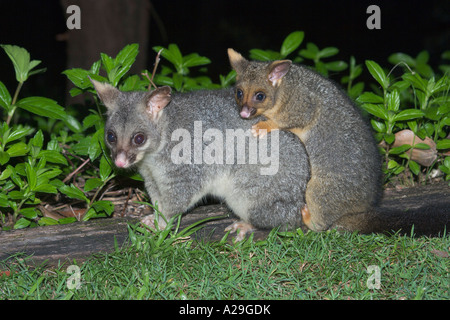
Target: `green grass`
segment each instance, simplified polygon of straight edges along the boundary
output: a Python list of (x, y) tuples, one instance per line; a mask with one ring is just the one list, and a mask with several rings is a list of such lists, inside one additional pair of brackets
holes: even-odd
[[(240, 299), (442, 299), (449, 299), (450, 275), (450, 260), (447, 255), (450, 248), (450, 235), (439, 238), (412, 238), (408, 236), (362, 235), (332, 231), (320, 233), (291, 233), (280, 235), (273, 231), (265, 241), (251, 241), (230, 245), (225, 242), (199, 243), (179, 237), (177, 233), (154, 233), (131, 226), (130, 235), (133, 245), (110, 254), (96, 255), (80, 265), (80, 289), (68, 289), (67, 282), (72, 275), (67, 272), (68, 264), (54, 268), (39, 267), (35, 268), (26, 267), (24, 262), (17, 257), (7, 265), (12, 274), (0, 276), (0, 299)], [(369, 276), (367, 268), (372, 265), (379, 266), (381, 289), (370, 289), (367, 284)], [(6, 262), (0, 262), (0, 270), (6, 270)]]

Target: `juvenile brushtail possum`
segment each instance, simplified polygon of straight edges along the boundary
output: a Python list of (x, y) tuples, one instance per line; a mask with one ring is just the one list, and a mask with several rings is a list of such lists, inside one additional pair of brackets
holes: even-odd
[[(110, 85), (91, 80), (101, 100), (107, 108), (107, 120), (105, 126), (105, 141), (111, 152), (111, 157), (117, 167), (122, 168), (136, 167), (144, 180), (146, 188), (151, 199), (167, 220), (177, 214), (186, 212), (208, 194), (221, 199), (242, 220), (227, 228), (232, 231), (239, 231), (238, 240), (242, 239), (246, 233), (254, 228), (267, 229), (278, 227), (282, 229), (305, 228), (302, 221), (301, 210), (305, 205), (305, 191), (310, 167), (304, 146), (291, 132), (282, 132), (278, 135), (269, 135), (266, 140), (253, 137), (250, 128), (256, 121), (243, 120), (236, 111), (233, 90), (228, 89), (171, 94), (170, 87), (162, 87), (148, 92), (122, 92)], [(144, 219), (145, 223), (150, 225), (155, 221), (153, 216)], [(164, 220), (158, 219), (158, 226), (165, 226)]]
[[(269, 132), (279, 129), (293, 132), (305, 145), (311, 167), (311, 177), (306, 190), (306, 205), (302, 211), (304, 223), (312, 230), (320, 231), (329, 229), (343, 216), (371, 211), (379, 203), (381, 192), (381, 165), (379, 152), (370, 128), (358, 109), (345, 93), (329, 80), (306, 67), (293, 64), (289, 59), (270, 62), (249, 61), (232, 49), (228, 49), (229, 59), (232, 67), (237, 73), (235, 89), (235, 97), (241, 118), (250, 119), (261, 115), (267, 118), (253, 125), (252, 131), (255, 136), (262, 136)], [(348, 229), (354, 228), (348, 224)]]

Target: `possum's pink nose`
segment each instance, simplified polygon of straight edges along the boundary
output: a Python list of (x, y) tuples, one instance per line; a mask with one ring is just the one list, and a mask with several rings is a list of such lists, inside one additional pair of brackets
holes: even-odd
[(129, 166), (129, 162), (126, 156), (125, 152), (120, 152), (117, 156), (115, 160), (115, 165), (119, 168), (125, 168)]
[(241, 110), (240, 115), (243, 118), (248, 118), (252, 116), (252, 115), (256, 113), (256, 109), (252, 107), (249, 108), (247, 105), (244, 105)]

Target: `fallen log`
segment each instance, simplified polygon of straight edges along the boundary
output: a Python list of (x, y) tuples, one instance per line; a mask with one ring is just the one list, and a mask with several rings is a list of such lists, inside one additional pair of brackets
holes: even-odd
[(98, 219), (85, 222), (80, 222), (63, 225), (57, 225), (0, 232), (0, 260), (6, 259), (12, 255), (19, 253), (26, 255), (32, 255), (32, 259), (35, 263), (46, 262), (52, 264), (68, 262), (70, 264), (75, 260), (83, 260), (97, 252), (109, 252), (113, 251), (115, 247), (115, 243), (119, 246), (125, 243), (128, 233), (127, 225), (132, 219), (117, 218), (115, 219)]
[[(99, 219), (89, 221), (62, 225), (40, 227), (0, 232), (0, 261), (4, 260), (17, 253), (32, 255), (32, 260), (36, 263), (45, 262), (49, 264), (67, 263), (72, 264), (73, 260), (82, 261), (97, 252), (113, 252), (116, 246), (121, 247), (127, 243), (128, 229), (126, 225), (138, 223), (138, 218), (123, 218)], [(441, 235), (446, 226), (448, 233), (450, 226), (450, 188), (447, 183), (431, 184), (431, 185), (395, 190), (387, 190), (381, 205), (388, 212), (379, 219), (391, 219), (389, 212), (396, 211), (402, 213), (417, 215), (418, 221), (422, 221), (424, 226), (414, 226), (414, 232), (418, 235)], [(196, 240), (209, 241), (220, 240), (225, 235), (224, 228), (234, 222), (234, 218), (226, 206), (219, 204), (214, 204), (199, 207), (184, 215), (181, 221), (181, 229), (189, 226), (195, 222), (210, 217), (222, 216), (222, 219), (213, 219), (205, 223), (203, 228), (196, 232), (193, 236)], [(256, 230), (253, 239), (258, 240), (266, 237), (270, 231), (266, 230)], [(428, 225), (439, 225), (438, 230), (431, 230)], [(403, 230), (407, 233), (412, 230)], [(391, 230), (379, 230), (388, 232)]]

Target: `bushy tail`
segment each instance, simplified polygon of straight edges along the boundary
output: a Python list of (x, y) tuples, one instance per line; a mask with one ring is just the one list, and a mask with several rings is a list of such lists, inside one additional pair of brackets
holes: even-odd
[(401, 234), (411, 234), (412, 231), (416, 236), (441, 236), (450, 232), (450, 213), (442, 211), (450, 208), (440, 208), (427, 208), (427, 210), (404, 210), (406, 211), (379, 208), (375, 209), (371, 212), (367, 212), (343, 216), (335, 223), (333, 227), (339, 230), (352, 231), (358, 231), (363, 234), (374, 233), (383, 233), (388, 234), (400, 231)]

